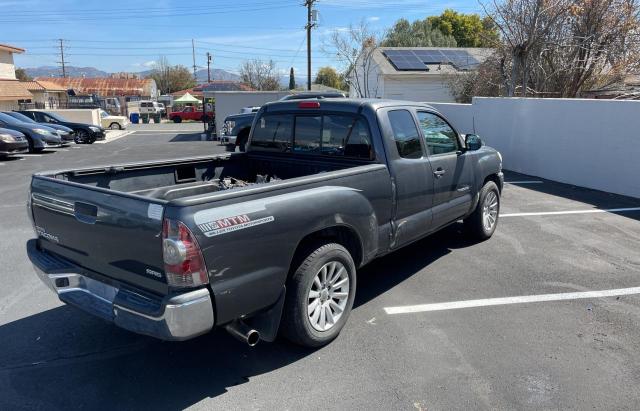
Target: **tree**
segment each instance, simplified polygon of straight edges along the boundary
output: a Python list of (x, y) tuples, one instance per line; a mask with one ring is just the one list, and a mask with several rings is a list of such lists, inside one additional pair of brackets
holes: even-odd
[(426, 22), (431, 24), (432, 28), (439, 31), (445, 36), (452, 36), (455, 40), (458, 47), (494, 47), (498, 44), (499, 36), (497, 28), (492, 19), (488, 17), (482, 18), (477, 14), (466, 14), (457, 12), (451, 9), (447, 9), (439, 16), (432, 16), (427, 18)]
[(321, 84), (332, 88), (339, 89), (343, 89), (343, 80), (338, 72), (332, 67), (326, 66), (328, 67), (322, 67), (319, 69), (314, 82), (316, 84)]
[(638, 0), (504, 0), (500, 3), (495, 0), (488, 14), (501, 34), (501, 43), (497, 49), (501, 62), (499, 69), (504, 82), (507, 96), (516, 95), (516, 83), (520, 83), (521, 96), (526, 96), (528, 92), (544, 96), (577, 97), (581, 92), (599, 83), (614, 81), (638, 69), (639, 44), (636, 37), (640, 27), (638, 20)]
[(162, 55), (155, 63), (152, 71), (147, 77), (155, 80), (156, 83), (161, 94), (169, 94), (173, 92), (190, 88), (195, 86), (196, 84), (192, 74), (187, 67), (180, 65), (173, 66), (169, 64), (168, 59)]
[(245, 61), (240, 68), (240, 72), (241, 80), (248, 85), (257, 90), (265, 91), (270, 90), (279, 90), (280, 87), (278, 75), (275, 63), (273, 60), (266, 61), (255, 59), (253, 60)]
[(456, 47), (456, 40), (451, 34), (446, 35), (431, 24), (428, 19), (415, 21), (412, 23), (405, 19), (399, 19), (387, 33), (381, 44), (382, 47)]
[(27, 74), (25, 70), (21, 68), (16, 68), (15, 71), (15, 75), (18, 80), (23, 81), (31, 81), (34, 79), (28, 75)]
[(335, 56), (342, 66), (342, 74), (346, 83), (351, 89), (356, 97), (366, 98), (369, 97), (377, 97), (378, 87), (378, 83), (377, 73), (374, 68), (373, 59), (374, 52), (379, 48), (379, 40), (377, 34), (373, 33), (366, 22), (363, 21), (356, 25), (351, 24), (346, 30), (333, 31), (328, 42), (323, 43), (323, 51), (327, 54)]
[(289, 79), (289, 90), (294, 90), (296, 87), (294, 71), (294, 68), (292, 67), (290, 68)]

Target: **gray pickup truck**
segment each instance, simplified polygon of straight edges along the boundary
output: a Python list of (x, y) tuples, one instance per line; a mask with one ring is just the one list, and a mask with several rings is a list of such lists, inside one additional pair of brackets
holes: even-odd
[(58, 295), (61, 300), (129, 330), (167, 340), (186, 340), (221, 326), (248, 344), (274, 340), (278, 334), (304, 346), (317, 347), (334, 340), (348, 319), (356, 291), (356, 270), (375, 259), (463, 219), (470, 234), (481, 240), (489, 238), (496, 228), (503, 180), (501, 155), (474, 135), (461, 136), (445, 118), (430, 106), (402, 101), (330, 99), (275, 102), (264, 105), (257, 114), (246, 152), (204, 157), (37, 173), (32, 178), (28, 209), (38, 238), (27, 242), (28, 255), (41, 279)]

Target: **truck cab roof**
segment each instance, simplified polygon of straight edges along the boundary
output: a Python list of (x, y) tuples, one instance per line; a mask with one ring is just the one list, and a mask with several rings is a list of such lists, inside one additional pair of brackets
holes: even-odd
[(296, 111), (303, 109), (311, 111), (315, 109), (324, 111), (328, 110), (332, 111), (357, 112), (365, 108), (369, 108), (373, 111), (377, 110), (381, 108), (401, 106), (423, 107), (433, 111), (437, 111), (435, 108), (424, 103), (409, 101), (385, 99), (365, 99), (343, 98), (332, 98), (319, 100), (315, 99), (278, 101), (268, 103), (263, 106), (263, 111), (269, 112), (282, 111)]

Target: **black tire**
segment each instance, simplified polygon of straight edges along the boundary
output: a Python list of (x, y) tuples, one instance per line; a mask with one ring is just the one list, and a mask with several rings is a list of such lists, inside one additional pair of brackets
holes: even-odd
[[(109, 128), (112, 130), (121, 130), (122, 128), (120, 124), (115, 122), (114, 122), (110, 124)], [(114, 126), (115, 124), (115, 128)]]
[(237, 140), (236, 144), (239, 149), (240, 152), (246, 152), (246, 144), (248, 140), (249, 132), (250, 130), (246, 129), (239, 132), (237, 136)]
[(172, 121), (175, 123), (180, 123), (182, 122), (182, 118), (176, 116), (172, 118)]
[(31, 137), (27, 137), (28, 147), (28, 152), (31, 153), (35, 152), (35, 149), (33, 139)]
[(77, 144), (85, 143), (89, 143), (89, 141), (88, 132), (85, 130), (78, 130), (76, 133), (76, 135), (75, 140)]
[[(500, 192), (496, 184), (492, 181), (488, 181), (482, 188), (479, 195), (479, 200), (475, 210), (471, 215), (464, 220), (465, 227), (470, 235), (480, 241), (488, 240), (493, 234), (498, 224), (500, 207)], [(494, 193), (497, 204), (495, 220), (490, 228), (485, 225), (484, 218), (484, 211), (485, 203), (490, 193)]]
[[(280, 329), (283, 336), (292, 342), (307, 347), (320, 347), (327, 344), (336, 338), (348, 319), (354, 301), (356, 289), (356, 267), (350, 254), (342, 245), (335, 243), (319, 243), (308, 248), (306, 254), (293, 273), (287, 284), (287, 292)], [(347, 272), (349, 288), (346, 304), (338, 320), (327, 331), (319, 331), (313, 327), (307, 313), (309, 302), (309, 292), (316, 276), (324, 265), (333, 262), (340, 262)]]

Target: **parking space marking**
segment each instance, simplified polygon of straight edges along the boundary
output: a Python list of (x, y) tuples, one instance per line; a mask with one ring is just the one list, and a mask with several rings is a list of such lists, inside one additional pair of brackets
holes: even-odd
[(384, 307), (385, 312), (390, 315), (438, 311), (458, 309), (528, 303), (569, 300), (593, 298), (599, 298), (628, 295), (640, 294), (640, 287), (626, 288), (595, 291), (577, 292), (521, 296), (483, 299), (460, 301), (406, 306)]
[(561, 215), (578, 214), (600, 213), (615, 212), (625, 212), (640, 211), (640, 207), (630, 207), (626, 208), (599, 209), (578, 210), (562, 211), (540, 212), (534, 212), (512, 213), (500, 214), (500, 217), (511, 217), (534, 216)]
[(524, 180), (520, 181), (505, 181), (506, 184), (540, 184), (545, 183), (541, 180)]
[(21, 157), (40, 157), (43, 155), (41, 154), (36, 154), (26, 153), (24, 154), (20, 154)]
[(124, 137), (132, 134), (136, 132), (137, 131), (127, 131), (120, 135), (107, 139), (93, 142), (95, 143), (93, 144), (104, 144), (109, 143)]

